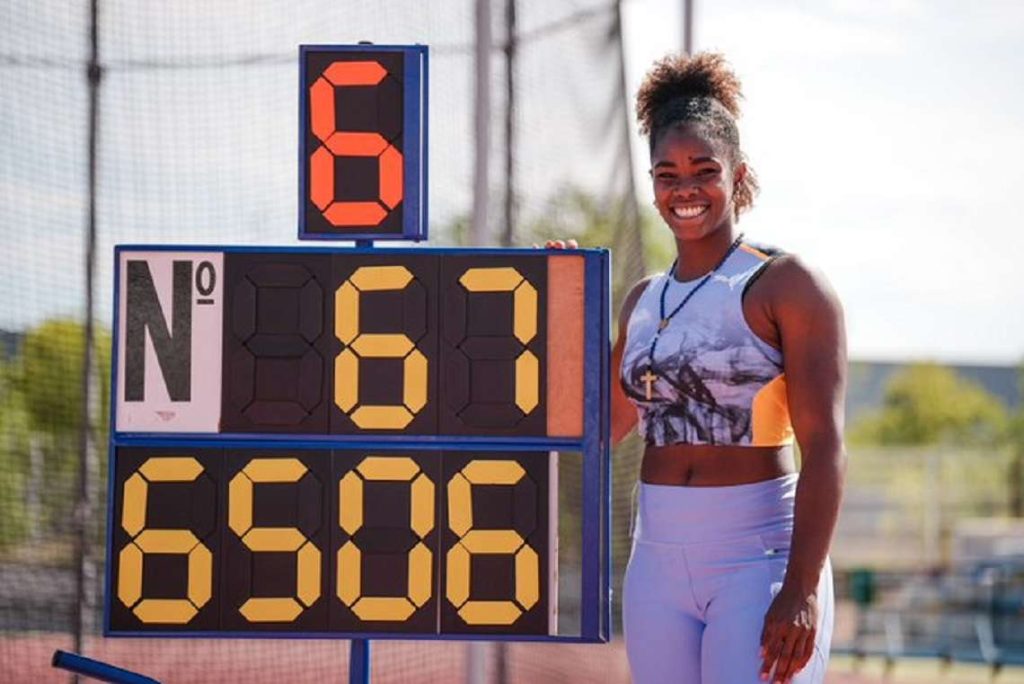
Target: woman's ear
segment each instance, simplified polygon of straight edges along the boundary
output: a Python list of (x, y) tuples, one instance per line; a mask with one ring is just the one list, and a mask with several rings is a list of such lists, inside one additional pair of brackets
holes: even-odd
[(745, 178), (747, 173), (747, 167), (746, 163), (741, 161), (735, 166), (733, 173), (733, 177), (734, 183), (733, 190), (734, 194)]

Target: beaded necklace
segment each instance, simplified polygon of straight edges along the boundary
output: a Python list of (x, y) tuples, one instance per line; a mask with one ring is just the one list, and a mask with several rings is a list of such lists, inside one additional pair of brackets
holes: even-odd
[(715, 275), (718, 270), (741, 243), (743, 238), (742, 232), (730, 246), (719, 262), (714, 266), (667, 316), (665, 312), (667, 288), (674, 277), (677, 260), (673, 262), (668, 272), (660, 294), (660, 306), (659, 311), (660, 321), (652, 339), (648, 355), (648, 363), (646, 372), (640, 378), (645, 384), (645, 396), (648, 401), (652, 398), (652, 385), (659, 376), (654, 371), (654, 355), (657, 343), (663, 330), (666, 329), (671, 319), (676, 316), (697, 292)]

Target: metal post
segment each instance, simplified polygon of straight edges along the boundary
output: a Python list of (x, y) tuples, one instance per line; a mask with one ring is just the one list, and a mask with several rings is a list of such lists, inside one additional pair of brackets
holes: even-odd
[[(102, 73), (99, 61), (98, 22), (98, 0), (91, 0), (89, 26), (90, 56), (86, 73), (89, 91), (87, 155), (88, 163), (88, 201), (85, 242), (85, 284), (84, 341), (81, 376), (81, 413), (78, 434), (78, 446), (79, 464), (77, 476), (77, 496), (74, 511), (75, 537), (75, 603), (73, 609), (73, 643), (75, 653), (83, 653), (84, 628), (87, 617), (86, 599), (88, 572), (87, 563), (88, 527), (93, 518), (89, 476), (89, 454), (91, 442), (91, 414), (94, 329), (94, 279), (96, 246), (97, 162), (99, 103), (99, 91)], [(73, 674), (72, 681), (77, 682), (79, 677)]]
[[(641, 220), (637, 200), (637, 190), (634, 174), (630, 173), (625, 176), (625, 187), (615, 209), (619, 217), (618, 224), (623, 228), (614, 232), (612, 245), (615, 258), (615, 269), (620, 269), (623, 275), (619, 289), (613, 292), (613, 309), (617, 311), (630, 284), (638, 281), (646, 274), (646, 268)], [(621, 102), (631, 102), (631, 97), (627, 84), (623, 37), (622, 6), (624, 0), (618, 0), (615, 18), (615, 33), (617, 37), (619, 56), (618, 63), (617, 96)], [(631, 107), (623, 107), (623, 115), (621, 121), (621, 138), (624, 151), (623, 156), (632, 164), (633, 156), (630, 126)]]
[(349, 677), (349, 684), (370, 684), (371, 665), (370, 660), (370, 641), (366, 639), (352, 639), (350, 646)]
[(474, 176), (472, 217), (468, 242), (474, 246), (488, 245), (490, 239), (488, 216), (489, 212), (489, 169), (491, 98), (491, 61), (492, 37), (490, 0), (475, 0), (475, 87), (474, 110)]
[(693, 20), (695, 0), (683, 0), (683, 13), (682, 42), (683, 52), (688, 55), (692, 55), (694, 51)]
[(516, 0), (506, 0), (506, 18), (507, 40), (505, 51), (506, 57), (506, 106), (505, 129), (506, 140), (505, 151), (505, 223), (501, 242), (502, 246), (511, 246), (514, 240), (515, 230), (515, 200), (516, 188), (514, 170), (515, 128), (515, 68), (517, 44), (516, 31)]
[[(370, 684), (371, 667), (370, 654), (370, 641), (366, 639), (353, 639), (350, 643), (349, 676), (349, 684)], [(372, 240), (356, 240), (355, 244), (356, 248), (372, 248), (374, 245)]]
[[(489, 221), (489, 197), (490, 191), (489, 178), (491, 95), (491, 52), (493, 46), (491, 0), (475, 0), (475, 103), (474, 107), (475, 139), (473, 214), (470, 228), (469, 243), (474, 246), (485, 246), (490, 242), (491, 236)], [(469, 641), (465, 647), (466, 668), (465, 675), (465, 684), (484, 684), (486, 667), (486, 646), (483, 642)]]

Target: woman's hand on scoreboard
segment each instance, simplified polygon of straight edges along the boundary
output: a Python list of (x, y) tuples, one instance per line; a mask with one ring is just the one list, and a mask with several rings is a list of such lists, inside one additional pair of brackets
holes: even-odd
[[(559, 240), (547, 240), (545, 244), (545, 248), (550, 249), (576, 249), (580, 247), (576, 239)], [(541, 246), (534, 242), (533, 247), (538, 248)]]

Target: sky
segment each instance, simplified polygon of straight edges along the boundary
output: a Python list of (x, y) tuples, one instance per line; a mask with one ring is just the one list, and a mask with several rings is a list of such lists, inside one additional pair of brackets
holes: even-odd
[[(1021, 208), (1024, 148), (1024, 51), (1024, 2), (989, 0), (968, 3), (945, 0), (696, 0), (694, 47), (723, 52), (743, 82), (745, 99), (740, 126), (743, 147), (761, 180), (761, 197), (739, 225), (749, 237), (793, 251), (826, 274), (844, 303), (851, 358), (878, 360), (928, 359), (963, 363), (1018, 364), (1024, 357), (1024, 289), (1018, 269), (1024, 250), (1024, 212)], [(681, 46), (681, 0), (628, 0), (624, 3), (629, 89), (634, 92), (652, 61)], [(645, 143), (636, 137), (634, 153), (642, 204), (650, 202)]]

